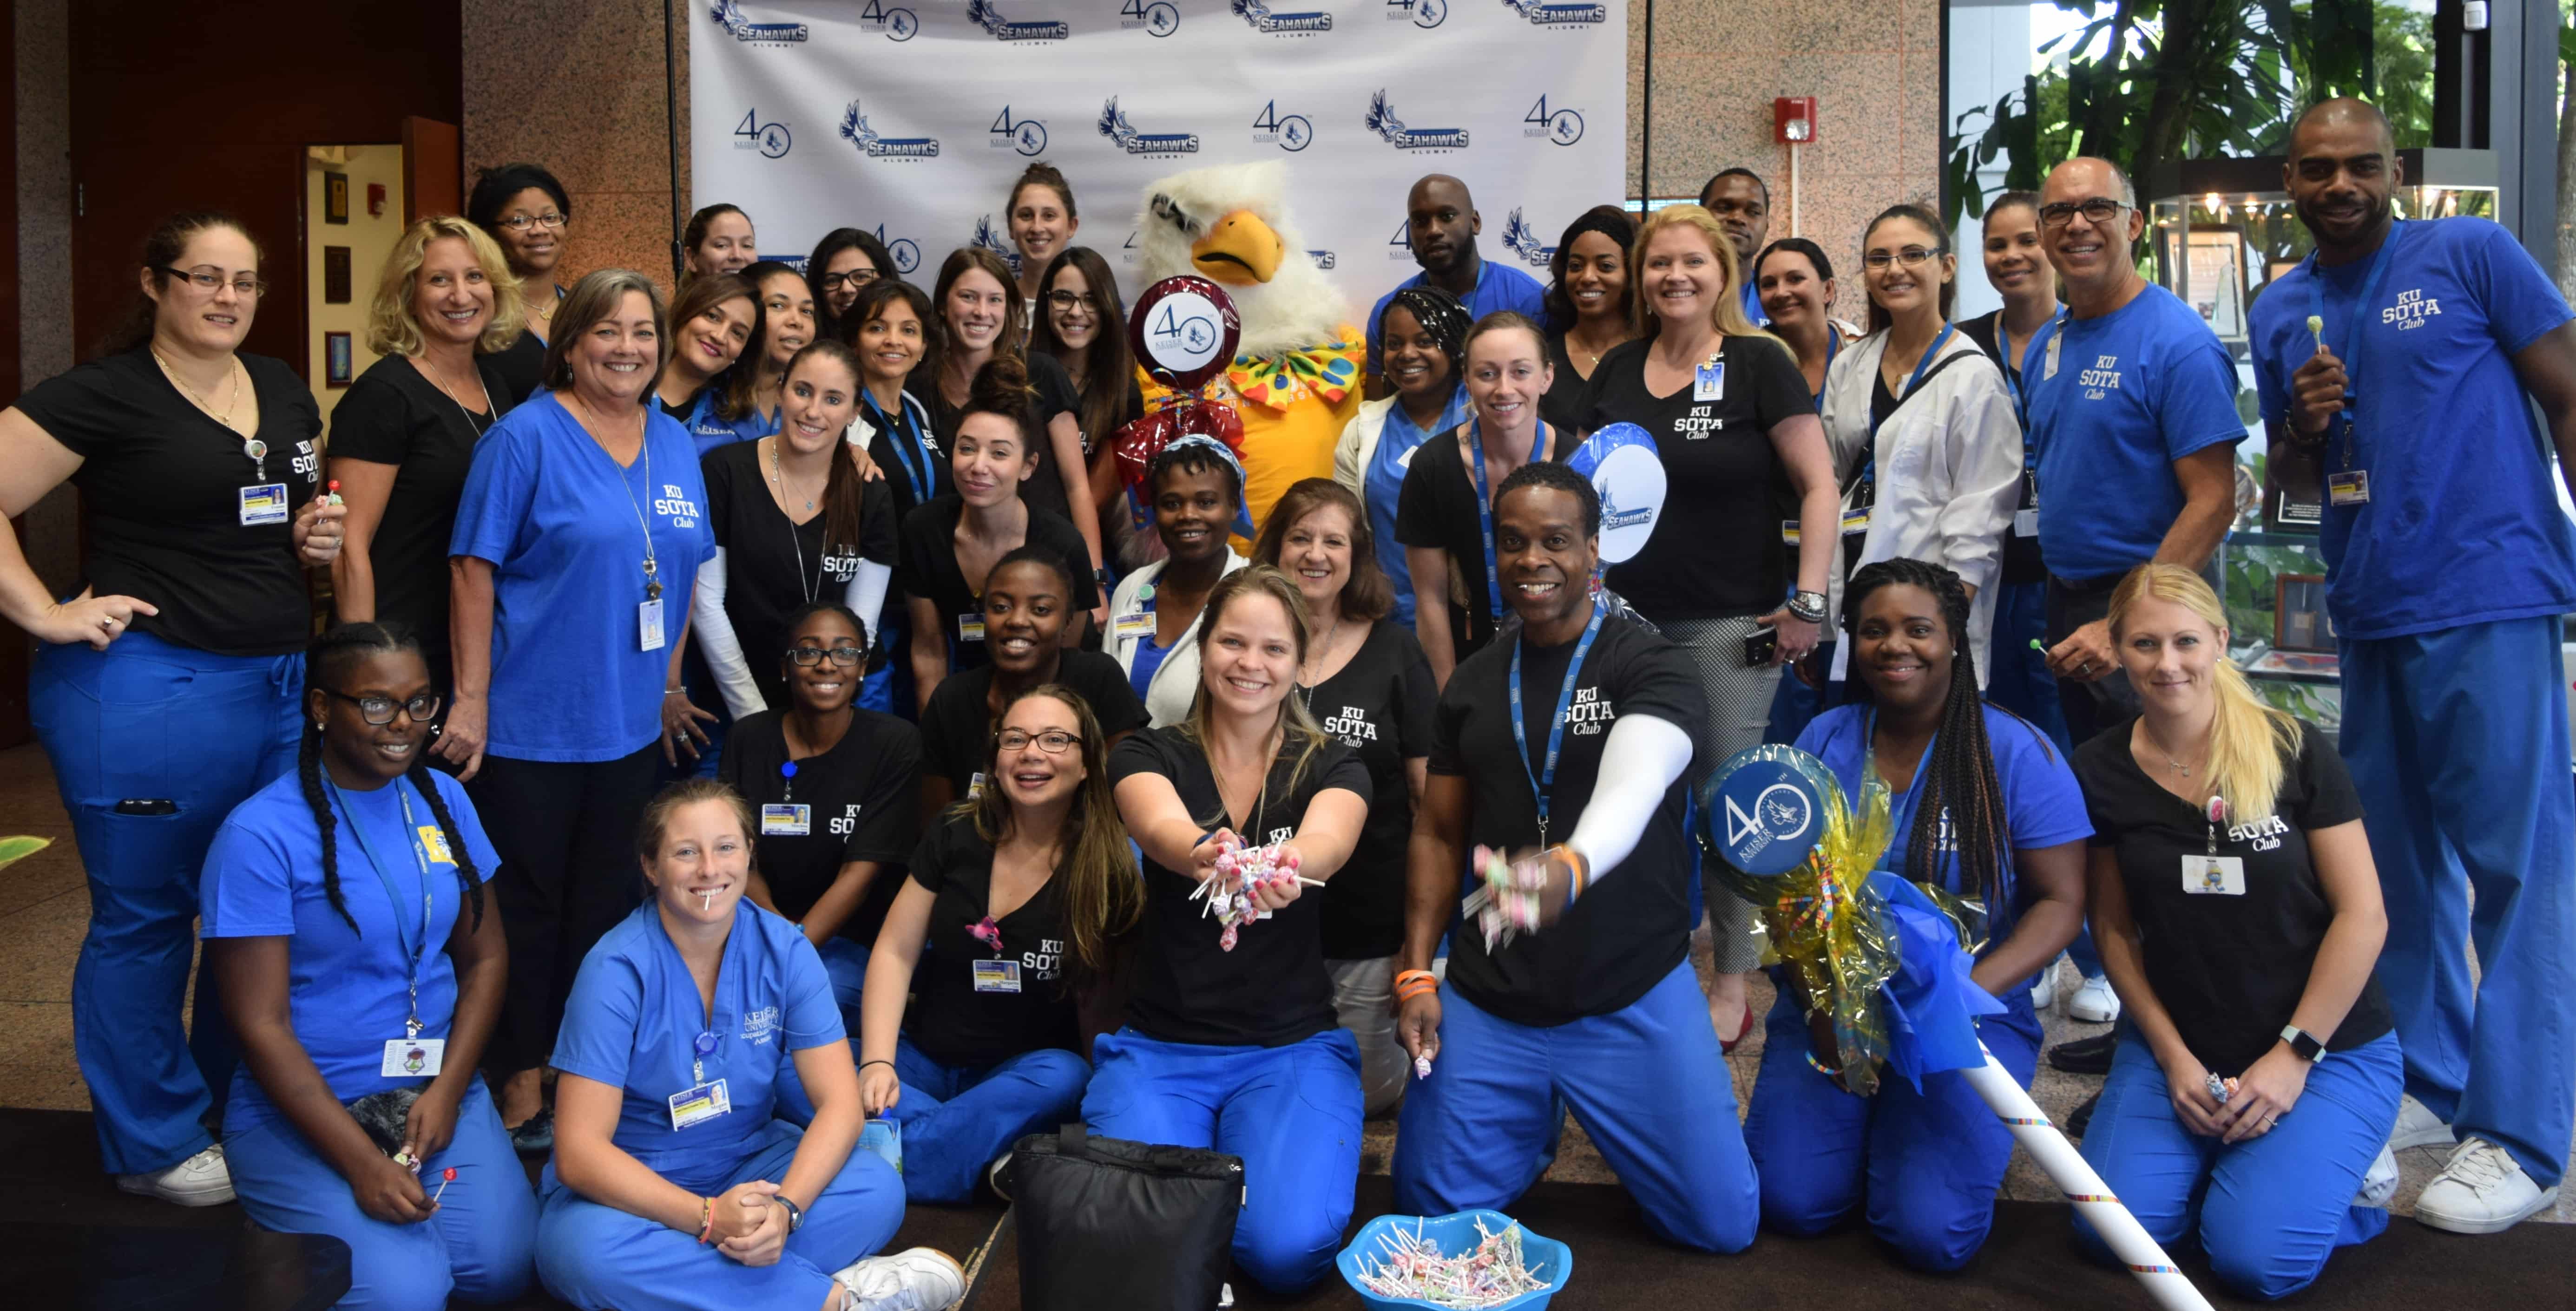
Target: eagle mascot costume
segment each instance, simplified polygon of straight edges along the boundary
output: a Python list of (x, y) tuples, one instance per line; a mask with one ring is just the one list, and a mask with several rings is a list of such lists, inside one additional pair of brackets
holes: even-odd
[(1149, 409), (1198, 398), (1230, 404), (1241, 418), (1246, 508), (1256, 529), (1281, 494), (1299, 479), (1332, 476), (1334, 445), (1359, 405), (1364, 336), (1348, 319), (1342, 298), (1313, 262), (1285, 207), (1286, 169), (1278, 161), (1204, 168), (1174, 175), (1151, 184), (1139, 222), (1139, 266), (1145, 286), (1174, 275), (1195, 274), (1222, 284), (1237, 309), (1241, 331), (1236, 356), (1194, 396), (1179, 396), (1150, 378), (1142, 381)]

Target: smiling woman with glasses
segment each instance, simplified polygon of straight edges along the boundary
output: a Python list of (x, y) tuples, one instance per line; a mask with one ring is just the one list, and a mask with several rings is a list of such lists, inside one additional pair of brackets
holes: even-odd
[(518, 280), (524, 329), (509, 346), (491, 358), (507, 385), (509, 406), (521, 402), (540, 385), (545, 353), (557, 309), (567, 292), (559, 275), (572, 208), (566, 189), (547, 168), (531, 163), (513, 163), (482, 171), (467, 201), (465, 217), (496, 240), (507, 261), (509, 275)]
[[(1039, 285), (1043, 288), (1031, 340), (1032, 353), (1052, 356), (1064, 369), (1079, 396), (1077, 415), (1081, 445), (1088, 454), (1089, 504), (1078, 511), (1100, 517), (1103, 542), (1139, 540), (1137, 518), (1111, 509), (1124, 499), (1112, 452), (1119, 429), (1143, 414), (1143, 403), (1128, 337), (1127, 321), (1111, 268), (1102, 256), (1088, 246), (1063, 249), (1047, 264)], [(1132, 567), (1143, 559), (1122, 551), (1122, 562)]]
[(882, 278), (893, 278), (901, 275), (882, 239), (862, 229), (846, 226), (832, 230), (817, 243), (804, 267), (815, 298), (820, 336), (842, 336), (841, 317), (848, 312), (866, 286)]

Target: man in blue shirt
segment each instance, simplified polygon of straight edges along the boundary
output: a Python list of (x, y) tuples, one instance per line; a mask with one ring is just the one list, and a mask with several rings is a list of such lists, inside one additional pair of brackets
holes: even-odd
[[(2576, 792), (2570, 792), (2567, 690), (2560, 680), (2561, 616), (2576, 607), (2576, 530), (2556, 503), (2548, 449), (2554, 441), (2563, 476), (2576, 454), (2576, 333), (2568, 304), (2509, 232), (2480, 217), (2396, 222), (2389, 193), (2404, 181), (2386, 118), (2358, 100), (2328, 100), (2305, 113), (2293, 133), (2284, 182), (2317, 253), (2263, 291), (2250, 317), (2260, 404), (2276, 450), (2320, 460), (2327, 498), (2321, 538), (2343, 679), (2341, 746), (2364, 805), (2390, 926), (2377, 971), (2395, 1008), (2408, 1086), (2391, 1146), (2443, 1145), (2450, 1160), (2417, 1201), (2418, 1220), (2457, 1233), (2496, 1233), (2555, 1203), (2576, 1112)], [(2483, 972), (2473, 995), (2463, 940), (2477, 948)]]
[(1408, 242), (1422, 272), (1398, 285), (1375, 303), (1367, 319), (1367, 394), (1373, 398), (1392, 394), (1382, 378), (1383, 347), (1378, 324), (1397, 291), (1420, 285), (1436, 286), (1458, 297), (1474, 320), (1500, 310), (1516, 311), (1544, 323), (1544, 288), (1520, 269), (1484, 262), (1475, 243), (1482, 226), (1466, 184), (1453, 176), (1433, 174), (1416, 181), (1408, 195)]
[(2049, 340), (2036, 380), (2026, 379), (2031, 443), (2037, 448), (2039, 540), (2047, 577), (2048, 654), (2073, 742), (2081, 743), (2138, 711), (2138, 699), (2113, 652), (2106, 619), (2112, 590), (2133, 567), (2153, 560), (2205, 571), (2234, 514), (2234, 450), (2247, 434), (2234, 402), (2238, 383), (2231, 358), (2204, 320), (2172, 293), (2141, 278), (2130, 255), (2146, 224), (2128, 177), (2107, 160), (2078, 156), (2053, 169), (2042, 190), (2039, 214), (2043, 249), (2064, 284), (2068, 310), (2061, 330)]
[(1711, 177), (1700, 193), (1699, 202), (1726, 230), (1735, 247), (1741, 282), (1740, 293), (1748, 323), (1759, 328), (1769, 321), (1756, 290), (1754, 262), (1767, 239), (1771, 200), (1764, 180), (1748, 169), (1733, 166)]

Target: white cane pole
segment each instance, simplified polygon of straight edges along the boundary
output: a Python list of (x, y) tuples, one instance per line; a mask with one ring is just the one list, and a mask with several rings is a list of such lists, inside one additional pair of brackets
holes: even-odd
[(1988, 1050), (1984, 1066), (1960, 1072), (2055, 1183), (2091, 1222), (2121, 1263), (2136, 1277), (2159, 1306), (2167, 1311), (2213, 1311), (2205, 1299), (2038, 1106)]

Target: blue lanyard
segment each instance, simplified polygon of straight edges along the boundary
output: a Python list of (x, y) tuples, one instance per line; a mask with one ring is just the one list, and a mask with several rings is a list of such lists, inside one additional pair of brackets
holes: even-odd
[[(2013, 400), (2017, 419), (2024, 429), (2026, 466), (2036, 468), (2036, 442), (2031, 440), (2029, 413), (2030, 382), (2028, 375), (2033, 361), (2044, 349), (2047, 342), (2065, 321), (2065, 313), (2061, 310), (2038, 329), (2026, 345), (2019, 363), (2005, 370), (2007, 385)], [(2002, 322), (2002, 311), (1997, 312), (1997, 340), (2000, 347), (2009, 354), (2008, 331)]]
[[(2357, 402), (2359, 370), (2358, 353), (2366, 338), (2361, 330), (2383, 278), (2394, 261), (2393, 252), (2401, 237), (2402, 221), (2392, 219), (2388, 234), (2372, 257), (2372, 266), (2365, 276), (2356, 307), (2356, 318), (2348, 348), (2338, 345), (2329, 331), (2325, 348), (2341, 361), (2351, 385), (2346, 408), (2337, 415), (2345, 440), (2345, 467), (2352, 467), (2358, 437), (2352, 408)], [(2325, 318), (2324, 285), (2313, 251), (2306, 261), (2311, 316), (2321, 321)]]
[(1829, 385), (1831, 366), (1841, 346), (1840, 333), (1829, 323), (1827, 327), (1827, 346), (1824, 373), (1826, 381), (1814, 394), (1813, 399), (1820, 414), (1824, 406), (1825, 386)]
[[(1955, 331), (1955, 324), (1945, 323), (1941, 331), (1923, 353), (1903, 389), (1896, 397), (1897, 406), (1891, 408), (1890, 415), (1910, 397), (1938, 356), (1942, 348)], [(1872, 406), (1869, 426), (1869, 445), (1865, 453), (1865, 460), (1854, 485), (1872, 480), (1874, 474), (1875, 440), (1882, 423)]]
[(403, 811), (405, 831), (414, 852), (423, 909), (417, 942), (413, 941), (404, 923), (403, 899), (367, 841), (364, 827), (325, 771), (322, 784), (346, 818), (351, 833), (387, 893), (395, 920), (397, 943), (408, 955), (409, 1016), (406, 1021), (406, 1038), (417, 1038), (422, 1028), (418, 1007), (418, 982), (420, 966), (426, 952), (429, 924), (434, 910), (429, 883), (429, 864), (402, 779), (398, 778), (392, 783)]
[(1547, 845), (1553, 779), (1560, 753), (1562, 737), (1575, 690), (1588, 652), (1606, 619), (1606, 607), (1596, 595), (1589, 620), (1568, 663), (1547, 742), (1543, 771), (1531, 770), (1525, 724), (1521, 677), (1522, 655), (1528, 643), (1528, 630), (1524, 625), (1509, 667), (1510, 723), (1517, 750), (1516, 757), (1529, 778), (1535, 802), (1540, 847)]
[[(1476, 494), (1486, 584), (1489, 600), (1488, 626), (1498, 623), (1504, 610), (1500, 596), (1493, 512), (1480, 440), (1480, 420), (1470, 419), (1467, 426), (1467, 443)], [(1550, 446), (1550, 427), (1541, 421), (1532, 443), (1531, 463), (1548, 458), (1540, 452)]]
[(863, 386), (860, 398), (880, 426), (891, 430), (888, 445), (895, 453), (913, 490), (915, 505), (930, 500), (936, 490), (930, 455), (917, 430), (908, 407), (898, 402), (899, 420), (887, 417)]

